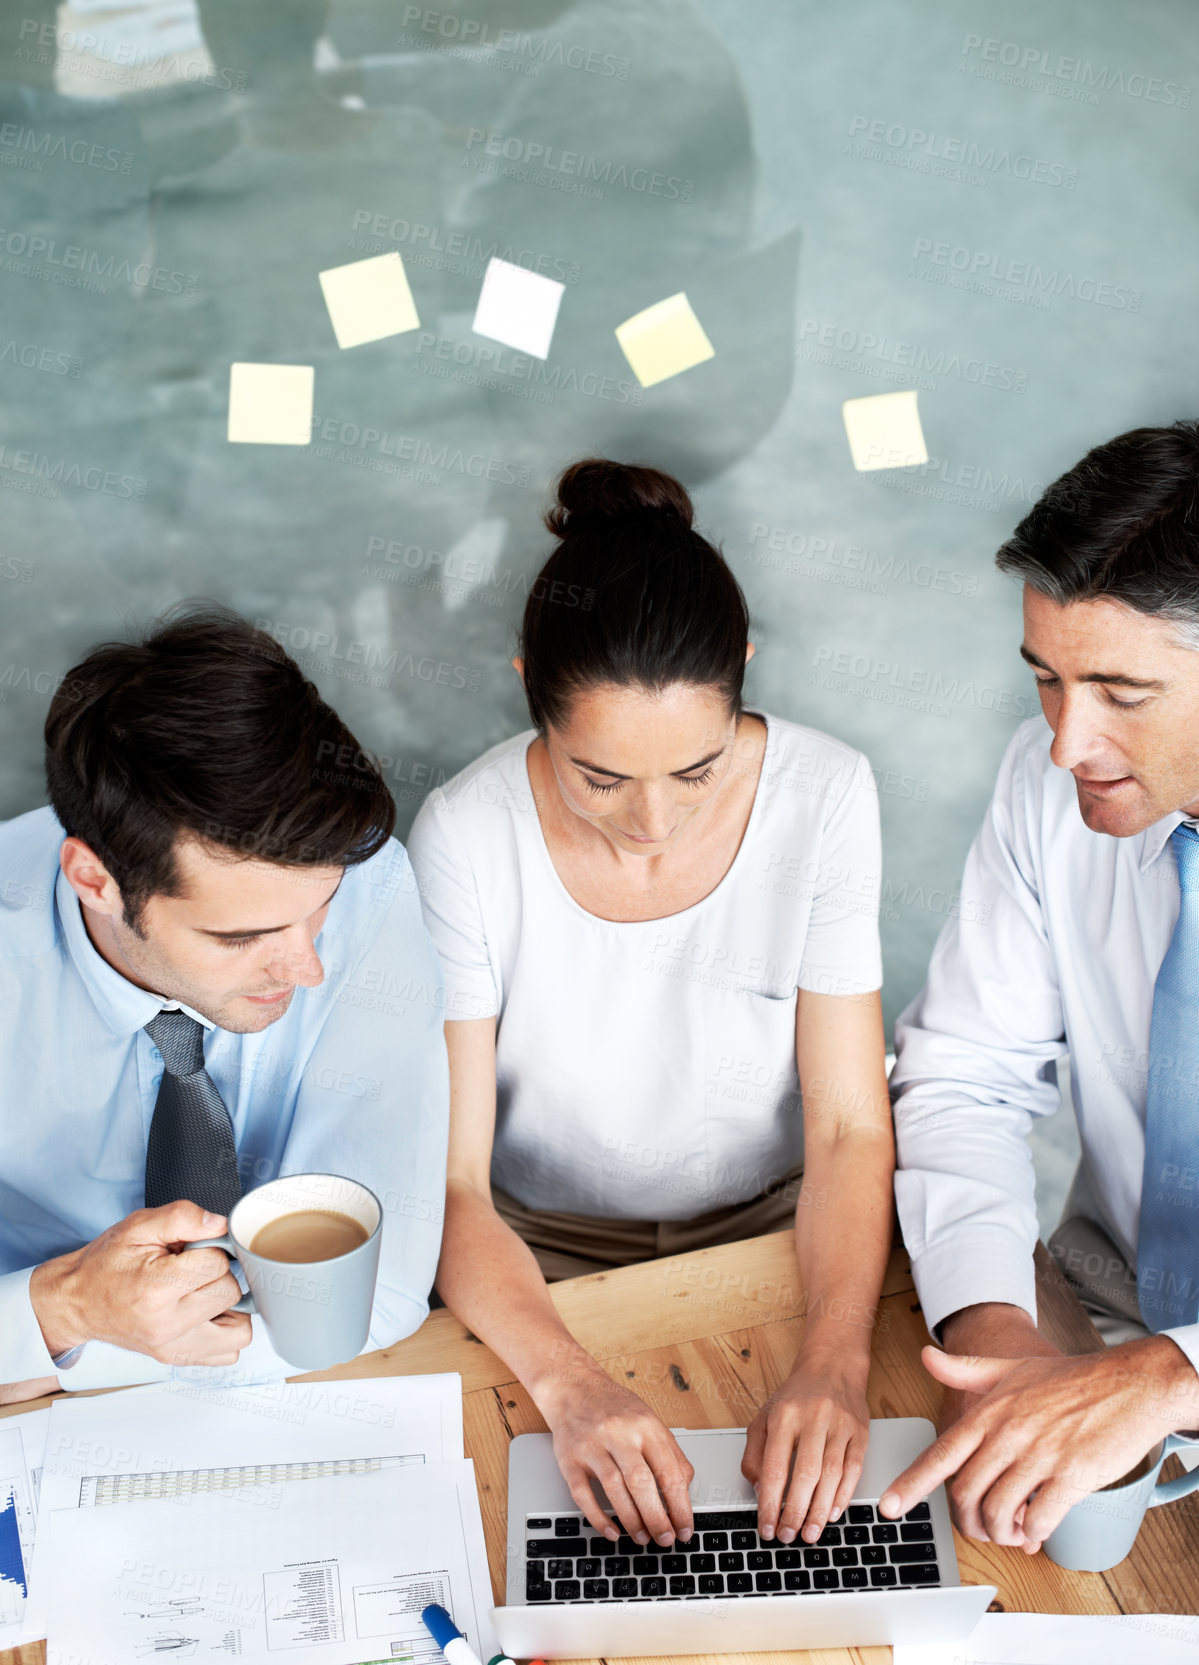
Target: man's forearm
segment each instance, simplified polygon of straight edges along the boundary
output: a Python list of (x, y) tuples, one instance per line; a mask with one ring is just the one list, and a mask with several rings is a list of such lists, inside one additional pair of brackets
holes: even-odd
[[(1158, 1335), (1136, 1345), (1144, 1349), (1144, 1358), (1152, 1366), (1145, 1374), (1146, 1393), (1154, 1396), (1160, 1403), (1160, 1428), (1163, 1433), (1199, 1430), (1199, 1373), (1190, 1358), (1170, 1335)], [(1114, 1348), (1110, 1353), (1119, 1354), (1121, 1348)]]
[(86, 1326), (79, 1317), (72, 1312), (68, 1294), (68, 1276), (79, 1257), (77, 1251), (50, 1260), (35, 1268), (30, 1276), (29, 1289), (30, 1302), (49, 1353), (54, 1359), (91, 1339), (85, 1332)]
[(1009, 1358), (1057, 1355), (1060, 1350), (1040, 1332), (1031, 1316), (1023, 1308), (1010, 1304), (992, 1302), (961, 1308), (944, 1320), (940, 1327), (942, 1345), (947, 1352), (981, 1357)]

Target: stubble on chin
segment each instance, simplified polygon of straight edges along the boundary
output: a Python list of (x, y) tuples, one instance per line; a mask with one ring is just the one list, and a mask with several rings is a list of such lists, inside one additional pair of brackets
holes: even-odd
[(295, 991), (291, 996), (277, 1006), (267, 1007), (256, 1007), (247, 1003), (244, 998), (235, 997), (213, 1008), (187, 1002), (218, 1028), (232, 1034), (249, 1034), (260, 1033), (282, 1018), (290, 1008)]
[(1141, 795), (1133, 802), (1119, 806), (1097, 802), (1076, 783), (1077, 797), (1080, 813), (1085, 825), (1093, 832), (1117, 838), (1131, 837), (1145, 830), (1162, 817), (1149, 806)]

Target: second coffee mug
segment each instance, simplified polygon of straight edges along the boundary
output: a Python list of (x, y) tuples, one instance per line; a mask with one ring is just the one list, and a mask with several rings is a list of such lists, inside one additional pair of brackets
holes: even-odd
[(188, 1249), (217, 1247), (239, 1260), (250, 1292), (232, 1310), (258, 1313), (276, 1351), (285, 1361), (303, 1370), (323, 1369), (356, 1357), (367, 1344), (381, 1242), (382, 1208), (374, 1192), (359, 1182), (333, 1174), (301, 1174), (273, 1180), (244, 1195), (230, 1212), (226, 1236), (187, 1244)]

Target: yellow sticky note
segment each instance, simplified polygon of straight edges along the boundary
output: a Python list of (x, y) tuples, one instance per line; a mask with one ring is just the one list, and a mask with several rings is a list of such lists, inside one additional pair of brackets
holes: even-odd
[(417, 328), (420, 321), (410, 290), (401, 256), (394, 251), (323, 271), (318, 275), (338, 344), (343, 349), (378, 340)]
[(860, 471), (908, 467), (928, 462), (928, 456), (918, 411), (916, 391), (905, 391), (846, 400), (841, 407), (855, 470)]
[(714, 350), (684, 292), (680, 292), (638, 313), (616, 328), (617, 339), (642, 388), (652, 386), (714, 357)]
[(310, 442), (314, 395), (314, 369), (310, 366), (251, 363), (232, 363), (227, 437), (230, 442), (305, 445)]

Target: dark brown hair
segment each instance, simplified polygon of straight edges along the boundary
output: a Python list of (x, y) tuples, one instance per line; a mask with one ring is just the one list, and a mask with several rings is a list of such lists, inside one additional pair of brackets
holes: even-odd
[(529, 592), (521, 634), (525, 690), (532, 720), (539, 731), (560, 721), (573, 694), (598, 685), (637, 686), (656, 692), (677, 682), (718, 689), (733, 713), (740, 710), (750, 618), (743, 593), (721, 553), (693, 528), (693, 506), (681, 483), (659, 470), (590, 458), (568, 467), (557, 484), (556, 501), (544, 517), (548, 529), (560, 540)]
[(65, 832), (89, 845), (120, 887), (127, 922), (136, 928), (145, 902), (154, 894), (179, 895), (174, 849), (177, 836), (188, 833), (233, 855), (293, 866), (345, 866), (363, 862), (383, 847), (395, 824), (395, 806), (373, 761), (279, 643), (231, 611), (213, 605), (189, 605), (168, 614), (135, 643), (103, 643), (66, 674), (53, 697), (45, 729), (49, 799)]
[(1122, 603), (1142, 613), (1164, 617), (1182, 625), (1190, 646), (1199, 646), (1199, 421), (1181, 420), (1168, 427), (1144, 427), (1127, 432), (1093, 449), (1048, 488), (998, 552), (996, 564), (1059, 604), (1100, 598)]

